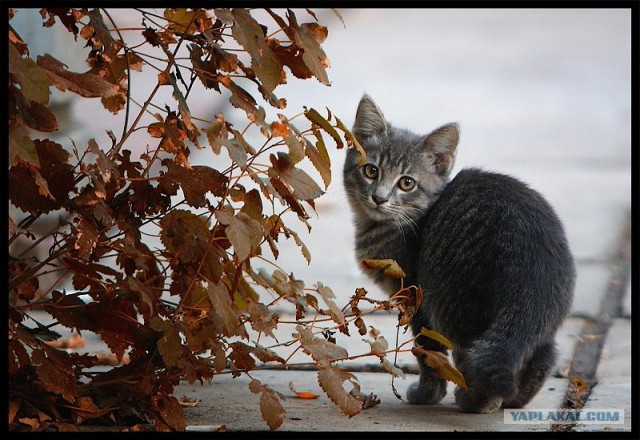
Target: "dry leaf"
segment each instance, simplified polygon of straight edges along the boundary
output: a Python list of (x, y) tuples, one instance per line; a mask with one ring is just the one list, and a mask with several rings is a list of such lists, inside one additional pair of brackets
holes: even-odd
[(352, 417), (358, 414), (362, 409), (362, 403), (346, 391), (343, 387), (342, 382), (349, 381), (359, 386), (355, 376), (346, 370), (333, 367), (328, 367), (318, 371), (318, 383), (328, 396), (342, 411), (347, 416)]
[(362, 409), (367, 409), (372, 407), (378, 404), (382, 401), (375, 395), (371, 392), (369, 395), (365, 394), (358, 390), (354, 388), (350, 392), (349, 394), (358, 400), (362, 402)]
[(64, 349), (81, 348), (85, 346), (86, 342), (84, 338), (80, 335), (78, 333), (74, 333), (70, 338), (60, 338), (53, 341), (45, 341), (46, 344), (52, 347), (60, 349)]
[(263, 385), (259, 380), (253, 379), (249, 384), (250, 391), (255, 394), (261, 393), (260, 402), (260, 409), (263, 418), (271, 430), (276, 429), (281, 426), (285, 416), (285, 411), (281, 404), (277, 393), (270, 389), (267, 385)]
[(339, 346), (324, 339), (314, 337), (311, 329), (298, 325), (296, 328), (298, 332), (293, 334), (293, 337), (299, 339), (304, 352), (312, 356), (315, 361), (320, 362), (326, 362), (344, 358), (348, 356), (347, 350)]
[(96, 357), (96, 364), (101, 365), (116, 366), (121, 364), (126, 365), (130, 363), (130, 359), (128, 354), (123, 354), (122, 359), (118, 361), (118, 357), (114, 354), (109, 352), (100, 352), (96, 353), (89, 354)]
[(449, 359), (444, 353), (437, 351), (427, 350), (419, 346), (414, 346), (412, 349), (412, 353), (417, 356), (422, 356), (425, 363), (428, 366), (435, 369), (438, 376), (446, 380), (453, 382), (461, 388), (465, 390), (467, 389), (467, 385), (462, 373), (449, 363)]
[(425, 336), (438, 342), (444, 346), (448, 349), (452, 349), (452, 344), (447, 338), (437, 331), (428, 329), (423, 327), (421, 329), (420, 334)]
[(372, 259), (362, 260), (362, 265), (365, 269), (378, 270), (383, 271), (383, 275), (389, 278), (396, 279), (400, 279), (406, 276), (404, 272), (395, 260), (391, 259), (384, 259), (378, 260)]
[(293, 393), (294, 393), (296, 398), (303, 399), (315, 399), (319, 397), (319, 395), (307, 391), (303, 392), (296, 391), (291, 380), (289, 383), (289, 387)]
[(183, 395), (178, 401), (179, 404), (184, 407), (195, 407), (200, 401), (200, 399), (194, 398), (195, 399), (190, 399), (185, 395)]

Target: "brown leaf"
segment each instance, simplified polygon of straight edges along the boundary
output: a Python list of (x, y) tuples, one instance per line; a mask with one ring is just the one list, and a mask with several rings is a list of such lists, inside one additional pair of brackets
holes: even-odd
[(43, 23), (43, 27), (51, 27), (55, 22), (55, 17), (57, 17), (69, 32), (73, 33), (75, 37), (79, 32), (77, 23), (84, 14), (76, 14), (69, 8), (49, 8), (40, 10), (41, 17), (44, 19), (48, 14), (49, 16), (48, 20)]
[(322, 136), (319, 130), (315, 130), (314, 133), (316, 135), (317, 141), (316, 146), (314, 146), (309, 142), (305, 142), (305, 155), (308, 157), (312, 164), (319, 173), (325, 186), (325, 189), (328, 188), (331, 182), (331, 161), (326, 149)]
[(454, 366), (450, 364), (446, 355), (440, 351), (427, 350), (419, 346), (414, 346), (412, 349), (412, 353), (417, 356), (423, 357), (423, 362), (428, 366), (436, 370), (438, 376), (446, 380), (453, 382), (461, 388), (465, 390), (468, 388), (464, 376)]
[(348, 353), (346, 349), (321, 338), (314, 337), (312, 330), (299, 325), (296, 327), (297, 333), (293, 333), (293, 337), (299, 340), (304, 352), (310, 355), (317, 362), (324, 364), (331, 363), (332, 361), (342, 359), (348, 357)]
[(298, 26), (295, 15), (290, 8), (287, 14), (289, 22), (289, 28), (294, 36), (294, 42), (303, 52), (303, 59), (306, 65), (316, 78), (323, 84), (329, 86), (330, 84), (327, 74), (325, 70), (329, 65), (329, 61), (318, 40), (326, 38), (326, 28), (319, 25)]
[(54, 352), (50, 351), (45, 356), (45, 350), (33, 350), (31, 358), (33, 363), (36, 367), (36, 372), (39, 380), (45, 389), (60, 395), (68, 401), (73, 401), (77, 395), (77, 387), (75, 377), (68, 364), (60, 363), (61, 359), (68, 359), (67, 353), (62, 353), (54, 359), (51, 358)]
[(158, 351), (162, 357), (165, 364), (168, 368), (174, 367), (183, 356), (183, 350), (181, 338), (175, 326), (168, 320), (163, 320), (158, 316), (153, 316), (149, 322), (149, 326), (155, 330), (161, 332), (162, 336), (158, 340), (157, 345)]
[(201, 207), (206, 205), (205, 194), (210, 191), (215, 197), (223, 197), (228, 183), (228, 178), (216, 170), (207, 166), (195, 165), (190, 169), (176, 165), (174, 161), (165, 158), (161, 163), (168, 168), (166, 178), (180, 185), (183, 191), (186, 200), (189, 205), (196, 207)]
[[(52, 210), (58, 209), (66, 203), (69, 193), (75, 187), (73, 169), (67, 162), (70, 155), (58, 144), (48, 140), (35, 140), (34, 145), (40, 167), (39, 171), (33, 167), (21, 164), (11, 167), (9, 171), (9, 197), (13, 204), (26, 212), (39, 212), (46, 213)], [(50, 196), (45, 195), (50, 192)]]
[(355, 388), (350, 391), (349, 395), (350, 394), (358, 400), (362, 402), (362, 409), (367, 409), (379, 404), (380, 404), (381, 400), (375, 395), (373, 393), (367, 394), (361, 392)]
[(104, 22), (99, 9), (93, 9), (88, 11), (87, 15), (89, 18), (89, 24), (83, 27), (81, 31), (81, 36), (86, 39), (90, 38), (94, 49), (100, 49), (102, 53), (102, 57), (110, 62), (114, 60), (118, 51), (122, 48), (123, 43), (114, 39), (106, 24)]
[(303, 206), (299, 203), (297, 199), (288, 187), (280, 180), (276, 178), (271, 178), (269, 182), (278, 195), (280, 195), (288, 206), (298, 215), (298, 217), (305, 220), (310, 218)]
[(20, 90), (26, 99), (42, 104), (48, 104), (49, 100), (49, 82), (45, 73), (31, 58), (23, 58), (14, 44), (9, 42), (8, 44), (9, 60), (8, 68), (13, 80), (20, 85)]
[(322, 44), (328, 36), (328, 29), (324, 26), (317, 23), (304, 23), (300, 25), (301, 31), (314, 39), (318, 44)]
[(178, 400), (173, 396), (164, 395), (160, 394), (152, 397), (152, 404), (158, 411), (163, 421), (170, 429), (181, 432), (186, 429), (186, 421), (184, 412)]
[(344, 147), (344, 143), (342, 139), (339, 135), (335, 128), (331, 125), (328, 119), (332, 119), (330, 117), (326, 119), (318, 113), (315, 109), (311, 108), (312, 109), (305, 109), (304, 115), (308, 119), (313, 123), (324, 130), (328, 134), (332, 137), (336, 144), (339, 149)]
[(269, 174), (271, 178), (278, 178), (291, 188), (295, 197), (299, 200), (308, 201), (312, 200), (322, 195), (323, 191), (311, 177), (301, 169), (295, 167), (293, 162), (288, 154), (279, 152), (277, 156), (271, 154), (270, 159), (272, 166), (269, 170)]
[(346, 391), (343, 387), (342, 382), (349, 381), (357, 385), (357, 380), (355, 376), (346, 370), (332, 367), (328, 367), (318, 371), (318, 383), (328, 396), (343, 412), (347, 416), (352, 417), (360, 413), (362, 409), (362, 403)]
[(9, 402), (8, 415), (8, 422), (10, 426), (12, 424), (21, 405), (22, 401), (20, 400), (15, 399), (11, 399)]
[[(34, 101), (27, 100), (22, 93), (17, 92), (15, 95), (15, 103), (18, 115), (27, 126), (35, 130), (42, 132), (52, 132), (58, 130), (58, 124), (54, 115), (45, 104)], [(20, 125), (19, 120), (13, 120), (11, 124)]]
[(13, 166), (21, 162), (32, 165), (38, 168), (40, 165), (34, 141), (31, 138), (29, 133), (24, 124), (14, 120), (9, 120), (9, 135), (8, 139), (9, 149), (9, 166)]
[(113, 409), (108, 407), (106, 408), (102, 408), (98, 407), (92, 397), (86, 396), (82, 396), (77, 399), (74, 403), (74, 414), (77, 418), (76, 423), (80, 424), (86, 419), (90, 419), (103, 417), (105, 415), (110, 413)]
[(372, 259), (362, 260), (362, 267), (366, 269), (383, 271), (383, 275), (389, 278), (396, 279), (400, 279), (406, 276), (402, 269), (395, 260), (391, 259), (384, 259), (378, 260)]
[(269, 313), (269, 309), (264, 304), (252, 301), (251, 301), (248, 306), (247, 310), (251, 318), (249, 322), (254, 330), (258, 332), (263, 332), (272, 338), (276, 338), (273, 332), (273, 330), (277, 328), (278, 318), (278, 314), (274, 313)]
[(266, 385), (262, 384), (259, 380), (253, 379), (249, 384), (250, 391), (255, 394), (261, 393), (260, 400), (260, 408), (263, 419), (272, 431), (281, 426), (284, 420), (285, 415), (285, 411), (280, 402), (278, 395)]
[(240, 8), (234, 8), (231, 12), (235, 20), (232, 29), (233, 38), (248, 52), (251, 57), (251, 65), (257, 76), (268, 92), (272, 92), (278, 84), (284, 83), (286, 77), (278, 58), (267, 44), (265, 40), (265, 35), (263, 30), (259, 23), (251, 16), (248, 10)]
[(97, 75), (91, 72), (79, 73), (72, 72), (67, 70), (65, 65), (50, 55), (46, 54), (38, 57), (36, 62), (39, 67), (43, 69), (50, 83), (56, 86), (59, 90), (64, 91), (68, 90), (85, 97), (101, 97), (108, 98), (122, 93), (116, 85), (109, 82)]
[(261, 223), (242, 212), (233, 215), (226, 211), (218, 210), (215, 214), (217, 220), (226, 226), (225, 232), (227, 237), (233, 246), (238, 262), (244, 261), (252, 255), (256, 255), (260, 253), (260, 244), (263, 237)]
[(335, 298), (335, 294), (333, 292), (328, 286), (324, 286), (322, 283), (318, 282), (316, 287), (319, 293), (329, 308), (329, 313), (332, 318), (337, 324), (341, 325), (345, 325), (345, 319), (344, 314), (341, 309), (337, 306), (333, 300)]
[(400, 368), (397, 367), (385, 357), (382, 360), (383, 368), (395, 377), (400, 377), (404, 379), (405, 377), (404, 371)]
[(252, 356), (253, 355), (261, 361), (266, 363), (271, 362), (277, 362), (284, 364), (286, 361), (274, 352), (258, 345), (252, 346), (239, 341), (228, 344), (232, 350), (232, 352), (229, 357), (234, 363), (237, 369), (248, 370), (254, 369), (256, 365), (255, 361)]
[(366, 342), (370, 344), (371, 349), (371, 353), (376, 355), (383, 356), (388, 349), (388, 343), (384, 337), (380, 335), (376, 335), (374, 340), (366, 340)]
[(267, 40), (267, 43), (282, 65), (288, 66), (293, 75), (298, 78), (303, 79), (311, 78), (313, 74), (309, 68), (308, 68), (303, 59), (303, 51), (294, 44), (287, 46), (282, 46), (278, 40), (274, 38)]
[(227, 287), (221, 282), (217, 283), (209, 283), (208, 287), (209, 299), (212, 305), (212, 313), (220, 319), (222, 326), (221, 332), (226, 336), (241, 335), (246, 333), (243, 325), (239, 318), (239, 312), (232, 303)]
[(78, 251), (79, 258), (83, 260), (89, 260), (98, 241), (98, 232), (95, 227), (94, 223), (89, 219), (83, 217), (77, 228), (76, 239), (73, 247)]
[(30, 426), (33, 431), (36, 431), (40, 425), (40, 422), (38, 418), (26, 417), (22, 417), (24, 418), (19, 418), (18, 421), (23, 424)]
[(174, 32), (185, 33), (191, 35), (198, 31), (203, 32), (212, 27), (212, 23), (205, 10), (201, 9), (173, 8), (167, 8), (164, 12), (164, 16), (170, 23), (168, 29)]
[(209, 127), (204, 130), (207, 136), (210, 146), (212, 150), (216, 155), (220, 154), (223, 140), (224, 142), (228, 137), (228, 133), (226, 125), (223, 114), (218, 114)]

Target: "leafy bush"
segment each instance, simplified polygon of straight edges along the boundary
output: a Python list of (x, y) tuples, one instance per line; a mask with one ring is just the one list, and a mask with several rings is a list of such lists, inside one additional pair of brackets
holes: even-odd
[[(40, 10), (45, 28), (60, 23), (88, 50), (86, 73), (73, 72), (49, 53), (30, 59), (27, 43), (9, 26), (9, 201), (25, 215), (9, 219), (9, 423), (12, 430), (75, 430), (81, 424), (131, 425), (135, 431), (152, 422), (156, 430), (185, 430), (185, 417), (179, 401), (172, 394), (175, 384), (210, 381), (216, 374), (247, 374), (264, 364), (285, 364), (287, 360), (258, 342), (272, 336), (280, 321), (273, 307), (287, 302), (296, 312), (294, 342), (315, 361), (321, 386), (346, 415), (356, 415), (363, 403), (343, 388), (346, 381), (357, 387), (356, 377), (334, 364), (349, 354), (315, 326), (321, 322), (348, 335), (353, 324), (361, 335), (368, 333), (362, 317), (374, 310), (398, 308), (406, 325), (420, 295), (416, 288), (404, 289), (387, 301), (368, 300), (365, 289), (358, 289), (347, 306), (339, 308), (329, 287), (318, 282), (312, 289), (280, 268), (271, 272), (253, 267), (256, 259), (264, 262), (263, 247), (277, 258), (280, 239), (293, 239), (307, 260), (311, 257), (300, 237), (285, 221), (289, 212), (310, 230), (309, 211), (331, 181), (331, 164), (327, 145), (361, 149), (339, 118), (307, 107), (293, 117), (280, 113), (271, 121), (253, 93), (274, 109), (284, 110), (287, 102), (273, 93), (291, 75), (328, 84), (328, 60), (321, 46), (328, 32), (312, 11), (262, 11), (276, 30), (259, 23), (247, 9), (166, 9), (162, 16), (139, 8), (141, 44), (128, 44), (107, 10), (52, 8)], [(108, 132), (112, 145), (101, 145), (93, 138), (83, 147), (59, 144), (45, 136), (59, 129), (49, 103), (51, 87), (87, 98), (99, 98), (107, 112), (125, 114), (123, 126)], [(104, 360), (92, 354), (69, 353), (56, 346), (56, 326), (97, 333), (116, 357), (114, 369), (96, 369)], [(212, 99), (227, 100), (246, 115), (246, 127), (235, 127), (221, 113), (208, 120), (193, 116), (188, 105), (198, 82)], [(271, 430), (280, 426), (285, 415), (277, 392), (253, 378), (248, 390), (260, 395), (262, 415)], [(156, 84), (143, 100), (129, 89), (131, 76), (142, 69), (157, 71)], [(394, 376), (403, 373), (385, 358), (393, 349), (372, 329), (371, 351)], [(218, 157), (224, 152), (230, 157), (226, 168), (190, 164), (189, 156), (194, 148)], [(32, 240), (30, 248), (47, 247), (46, 257), (38, 259), (16, 251), (17, 241)], [(132, 133), (144, 129), (154, 144), (141, 153), (132, 140)], [(36, 321), (32, 311), (44, 309), (55, 321), (48, 326)], [(40, 290), (40, 277), (53, 273), (60, 277), (50, 288)], [(157, 97), (162, 88), (170, 89), (174, 104), (166, 107)], [(304, 161), (314, 166), (322, 186), (301, 167)], [(51, 219), (57, 213), (58, 221), (44, 233), (38, 225)], [(158, 238), (160, 245), (152, 249), (147, 236)], [(304, 13), (312, 19), (300, 25), (297, 15)], [(361, 301), (373, 306), (365, 313), (358, 308)], [(61, 288), (68, 278), (73, 289)], [(20, 11), (10, 10), (9, 21)]]

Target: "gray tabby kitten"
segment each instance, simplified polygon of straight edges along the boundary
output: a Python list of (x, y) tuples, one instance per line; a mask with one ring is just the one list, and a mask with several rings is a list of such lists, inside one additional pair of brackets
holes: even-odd
[[(406, 272), (405, 286), (418, 285), (423, 289), (424, 299), (411, 324), (415, 335), (424, 327), (439, 331), (452, 341), (454, 363), (467, 380), (468, 390), (456, 389), (455, 399), (463, 412), (489, 413), (502, 406), (506, 408), (523, 407), (539, 391), (555, 362), (555, 334), (570, 309), (575, 279), (575, 267), (560, 220), (541, 195), (512, 177), (473, 169), (462, 170), (449, 182), (459, 136), (458, 124), (447, 124), (424, 136), (391, 126), (373, 101), (365, 94), (358, 107), (353, 133), (366, 151), (366, 163), (359, 167), (360, 155), (354, 150), (348, 151), (344, 169), (344, 184), (355, 218), (357, 260), (394, 258)], [(406, 397), (413, 404), (431, 404), (440, 401), (446, 393), (446, 383), (419, 358), (420, 380), (410, 386)], [(379, 271), (366, 271), (373, 279), (391, 293), (399, 289), (401, 283), (384, 278)], [(427, 349), (446, 352), (445, 346), (420, 335), (415, 342)]]

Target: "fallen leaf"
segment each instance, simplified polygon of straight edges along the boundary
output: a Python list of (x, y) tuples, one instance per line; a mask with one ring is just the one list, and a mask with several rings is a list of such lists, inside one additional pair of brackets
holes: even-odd
[(195, 407), (200, 401), (200, 399), (194, 398), (195, 399), (190, 399), (185, 395), (183, 395), (178, 401), (179, 404), (184, 407)]
[(84, 338), (78, 333), (74, 333), (70, 338), (60, 338), (53, 341), (45, 341), (46, 344), (50, 346), (55, 348), (62, 349), (81, 348), (85, 346), (86, 342)]
[(295, 395), (294, 397), (301, 399), (315, 399), (319, 397), (320, 396), (311, 392), (305, 391), (302, 392), (298, 391), (294, 388), (293, 381), (289, 381), (289, 387), (291, 390)]
[(377, 396), (372, 393), (368, 394), (368, 395), (354, 388), (350, 392), (349, 394), (358, 400), (362, 402), (362, 409), (367, 409), (372, 407), (380, 403), (381, 401)]
[(126, 365), (130, 363), (130, 359), (128, 354), (123, 354), (121, 361), (117, 359), (119, 358), (115, 354), (107, 352), (100, 352), (96, 353), (89, 353), (89, 355), (97, 357), (96, 363), (100, 365), (116, 366), (121, 364)]

